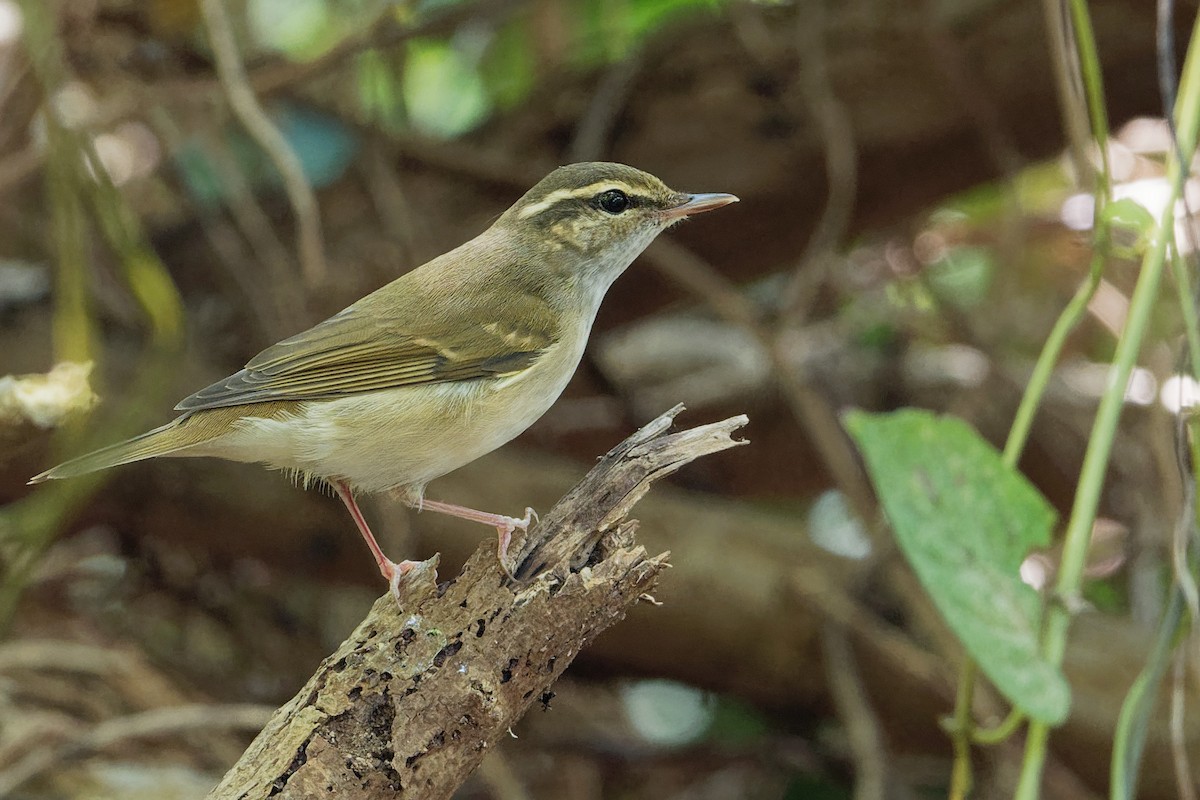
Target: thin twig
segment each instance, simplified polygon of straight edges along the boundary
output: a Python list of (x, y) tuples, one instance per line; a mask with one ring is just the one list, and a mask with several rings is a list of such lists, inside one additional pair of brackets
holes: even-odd
[[(272, 338), (279, 338), (303, 327), (309, 323), (306, 312), (306, 298), (294, 279), (289, 254), (270, 218), (258, 200), (225, 143), (209, 131), (198, 136), (198, 144), (224, 193), (235, 226), (249, 244), (254, 256), (264, 269), (252, 271), (249, 275), (233, 277), (240, 284), (246, 284), (247, 301), (254, 313), (266, 318), (264, 326)], [(228, 273), (245, 272), (241, 263), (221, 260), (220, 266)], [(262, 280), (263, 271), (268, 276), (266, 281)]]
[(1068, 13), (1063, 0), (1043, 0), (1042, 4), (1049, 42), (1049, 48), (1054, 68), (1054, 75), (1059, 97), (1059, 107), (1062, 114), (1064, 130), (1068, 143), (1068, 154), (1077, 177), (1081, 181), (1087, 180), (1093, 171), (1087, 152), (1091, 139), (1077, 52), (1072, 45), (1073, 40)]
[(613, 65), (602, 75), (593, 92), (588, 106), (577, 125), (575, 135), (568, 150), (568, 160), (572, 162), (594, 161), (599, 160), (604, 156), (614, 126), (624, 108), (643, 66), (644, 58), (642, 51), (636, 50)]
[(406, 135), (395, 139), (394, 144), (400, 156), (453, 176), (463, 176), (477, 182), (524, 191), (545, 176), (556, 164), (555, 159), (545, 160), (541, 155), (529, 154), (518, 161), (504, 154), (482, 150), (476, 145), (434, 139), (417, 135)]
[(885, 537), (879, 523), (879, 510), (874, 493), (860, 465), (855, 451), (844, 433), (835, 410), (827, 398), (809, 385), (800, 368), (789, 359), (781, 346), (767, 341), (770, 357), (777, 374), (777, 379), (792, 413), (812, 442), (839, 490), (845, 494), (850, 506), (866, 527), (877, 546)]
[(259, 103), (249, 83), (237, 46), (231, 22), (223, 0), (199, 0), (216, 62), (217, 72), (233, 111), (247, 131), (256, 141), (277, 168), (296, 217), (297, 231), (297, 245), (305, 281), (310, 288), (325, 283), (327, 272), (319, 211), (314, 193), (304, 174), (300, 161), (280, 131), (271, 121)]
[(705, 303), (719, 317), (759, 335), (758, 313), (753, 303), (744, 296), (731, 281), (704, 260), (668, 237), (664, 236), (655, 241), (645, 252), (644, 258), (661, 273)]
[(433, 253), (424, 230), (415, 217), (404, 186), (397, 175), (394, 160), (378, 140), (373, 138), (366, 146), (361, 164), (360, 172), (367, 190), (370, 194), (382, 229), (401, 246), (405, 258), (410, 266), (422, 263)]
[[(856, 153), (848, 113), (831, 90), (824, 59), (823, 24), (810, 13), (801, 15), (798, 25), (798, 48), (805, 65), (800, 77), (806, 108), (793, 110), (797, 113), (805, 112), (817, 118), (825, 148), (828, 191), (824, 212), (782, 294), (780, 319), (795, 326), (804, 315), (824, 278), (830, 253), (846, 231), (857, 183)], [(810, 387), (802, 369), (789, 358), (785, 328), (772, 330), (756, 325), (751, 329), (762, 343), (774, 367), (775, 377), (797, 422), (812, 441), (838, 488), (844, 493), (856, 514), (877, 534), (878, 509), (872, 491), (828, 400)], [(743, 10), (732, 17), (746, 54), (766, 69), (783, 54), (773, 51), (772, 36), (760, 10)], [(713, 309), (735, 323), (740, 321), (721, 312), (724, 305)], [(706, 300), (715, 295), (701, 294)], [(875, 535), (878, 545), (883, 537)]]
[(0, 796), (6, 797), (25, 783), (52, 769), (60, 769), (64, 761), (81, 759), (133, 739), (152, 737), (174, 736), (208, 730), (260, 730), (275, 711), (271, 707), (255, 704), (199, 705), (161, 708), (129, 715), (106, 721), (55, 746), (40, 748), (0, 775)]
[[(904, 631), (885, 622), (860, 603), (848, 592), (844, 583), (816, 567), (797, 567), (790, 584), (791, 590), (799, 600), (836, 626), (852, 635), (856, 643), (870, 649), (872, 658), (883, 662), (898, 679), (921, 685), (931, 693), (948, 703), (954, 699), (953, 673), (943, 660), (918, 646)], [(984, 708), (989, 713), (996, 709)]]
[(275, 711), (274, 707), (258, 704), (197, 704), (188, 706), (160, 708), (116, 718), (97, 725), (79, 743), (82, 752), (94, 752), (104, 750), (129, 739), (183, 735), (198, 731), (232, 729), (237, 730), (260, 730)]
[(866, 481), (853, 450), (842, 431), (836, 414), (828, 401), (808, 385), (798, 366), (789, 359), (774, 333), (759, 322), (756, 308), (731, 282), (704, 260), (665, 237), (660, 237), (646, 252), (645, 256), (654, 266), (702, 300), (721, 318), (745, 329), (760, 342), (775, 368), (776, 379), (794, 416), (811, 439), (840, 490), (846, 495), (855, 513), (870, 526), (878, 517), (874, 495)]
[(398, 27), (393, 5), (385, 3), (377, 17), (365, 27), (362, 33), (350, 35), (321, 56), (306, 62), (277, 62), (254, 71), (248, 78), (255, 93), (270, 94), (318, 77), (335, 69), (350, 59), (368, 49), (388, 49), (396, 47), (413, 38), (447, 36), (465, 23), (491, 22), (495, 24), (513, 10), (523, 4), (524, 0), (479, 0), (481, 1), (448, 4), (429, 14), (416, 24), (409, 27)]
[(832, 91), (824, 43), (825, 11), (823, 3), (812, 3), (804, 14), (798, 15), (797, 31), (798, 35), (797, 49), (801, 60), (800, 87), (805, 109), (816, 121), (823, 149), (827, 184), (825, 204), (820, 217), (782, 294), (782, 318), (796, 322), (806, 316), (819, 287), (823, 284), (833, 253), (847, 230), (857, 191), (857, 150), (851, 118), (845, 106)]
[(135, 668), (136, 660), (125, 652), (110, 648), (56, 639), (17, 639), (0, 644), (0, 673), (17, 670), (31, 670), (41, 672), (53, 670), (78, 673), (90, 676), (102, 676), (117, 672), (132, 672)]
[(854, 800), (883, 800), (886, 794), (887, 780), (887, 763), (886, 750), (878, 719), (868, 700), (845, 630), (833, 623), (826, 623), (821, 632), (826, 676), (839, 718), (844, 725), (855, 765), (855, 777)]
[(258, 342), (267, 342), (279, 339), (304, 326), (285, 324), (280, 304), (263, 302), (265, 295), (274, 298), (280, 295), (265, 290), (258, 270), (245, 269), (245, 265), (254, 263), (255, 258), (236, 228), (224, 215), (200, 215), (200, 229), (221, 268), (220, 272), (233, 284), (234, 292), (244, 297)]
[(1022, 167), (1023, 160), (996, 100), (996, 94), (980, 90), (981, 80), (962, 42), (958, 40), (933, 0), (923, 2), (921, 30), (933, 65), (950, 93), (955, 106), (963, 111), (999, 174), (1011, 180)]

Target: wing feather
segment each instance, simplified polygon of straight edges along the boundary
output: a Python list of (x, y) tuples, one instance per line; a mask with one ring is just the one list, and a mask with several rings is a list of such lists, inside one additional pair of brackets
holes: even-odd
[[(505, 317), (513, 322), (503, 325), (461, 308), (439, 315), (437, 307), (409, 317), (425, 317), (425, 329), (408, 329), (398, 315), (380, 315), (373, 304), (360, 303), (303, 332), (271, 346), (250, 360), (244, 369), (193, 394), (175, 406), (178, 410), (191, 411), (262, 402), (326, 399), (375, 390), (414, 385), (507, 376), (530, 367), (558, 338), (554, 315), (536, 314), (533, 305), (545, 305), (540, 298), (524, 294)], [(549, 322), (538, 326), (537, 319)]]

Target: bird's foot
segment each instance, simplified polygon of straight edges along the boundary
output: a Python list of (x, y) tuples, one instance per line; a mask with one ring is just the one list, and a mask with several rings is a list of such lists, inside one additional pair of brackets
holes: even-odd
[(400, 587), (406, 575), (416, 568), (428, 568), (432, 575), (432, 579), (436, 584), (436, 556), (428, 562), (420, 562), (405, 560), (397, 563), (392, 561), (385, 556), (369, 527), (354, 497), (350, 486), (344, 481), (332, 481), (333, 487), (348, 509), (366, 543), (376, 560), (382, 575), (388, 582), (390, 590), (399, 607), (400, 604)]
[(486, 512), (423, 498), (413, 503), (418, 510), (429, 510), (493, 526), (498, 531), (498, 554), (501, 565), (507, 573), (506, 556), (512, 533), (516, 530), (528, 530), (529, 524), (537, 519), (537, 513), (531, 508), (527, 508), (523, 518), (517, 518)]
[(498, 520), (496, 524), (499, 539), (498, 544), (498, 557), (502, 566), (508, 571), (506, 559), (508, 546), (511, 540), (512, 533), (517, 530), (527, 531), (531, 521), (538, 522), (538, 516), (535, 510), (527, 506), (524, 518), (517, 518), (497, 515)]
[(380, 570), (383, 576), (388, 582), (391, 593), (398, 606), (403, 610), (401, 602), (400, 588), (407, 574), (416, 567), (420, 566), (422, 562), (407, 560), (396, 562), (385, 559), (380, 565)]

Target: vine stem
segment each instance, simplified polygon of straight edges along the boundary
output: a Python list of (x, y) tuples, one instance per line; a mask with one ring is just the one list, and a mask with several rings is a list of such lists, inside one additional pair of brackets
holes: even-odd
[[(1007, 469), (1015, 471), (1029, 435), (1037, 411), (1069, 335), (1084, 317), (1088, 306), (1100, 283), (1105, 259), (1102, 248), (1097, 246), (1090, 265), (1088, 277), (1079, 287), (1055, 323), (1040, 353), (1019, 405), (1002, 454), (1002, 462)], [(1071, 0), (1071, 18), (1075, 34), (1074, 38), (1086, 95), (1092, 135), (1099, 149), (1100, 168), (1094, 191), (1095, 198), (1093, 219), (1094, 239), (1099, 244), (1106, 239), (1108, 232), (1102, 211), (1111, 197), (1111, 175), (1108, 154), (1108, 121), (1103, 101), (1104, 93), (1098, 52), (1091, 23), (1084, 0)], [(951, 778), (950, 797), (958, 799), (969, 794), (971, 783), (970, 744), (1001, 741), (1017, 729), (1026, 716), (1017, 708), (996, 728), (980, 731), (975, 730), (971, 715), (978, 665), (968, 656), (959, 671), (959, 685), (950, 733), (955, 755)]]
[[(1101, 399), (1086, 451), (1067, 529), (1064, 537), (1062, 559), (1055, 588), (1055, 598), (1048, 606), (1042, 646), (1043, 658), (1057, 666), (1062, 663), (1070, 620), (1070, 609), (1079, 597), (1087, 551), (1129, 379), (1143, 342), (1156, 303), (1169, 245), (1173, 238), (1176, 201), (1180, 192), (1185, 168), (1177, 155), (1180, 151), (1189, 159), (1195, 149), (1200, 118), (1200, 53), (1192, 47), (1186, 61), (1176, 109), (1179, 149), (1169, 154), (1167, 164), (1169, 199), (1151, 235), (1132, 297), (1125, 327), (1118, 340), (1109, 383)], [(1033, 800), (1037, 797), (1046, 756), (1050, 726), (1034, 720), (1029, 727), (1021, 773), (1015, 796), (1016, 800)]]
[[(1104, 205), (1111, 197), (1111, 173), (1108, 148), (1108, 120), (1105, 106), (1100, 59), (1086, 0), (1070, 0), (1070, 14), (1085, 92), (1092, 133), (1099, 152), (1100, 168), (1095, 189), (1096, 206), (1097, 219)], [(1101, 232), (1097, 227), (1095, 231), (1098, 237)]]

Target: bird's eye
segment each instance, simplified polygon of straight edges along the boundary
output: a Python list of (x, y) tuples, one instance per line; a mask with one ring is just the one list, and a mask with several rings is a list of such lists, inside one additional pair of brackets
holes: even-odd
[(595, 203), (599, 208), (607, 213), (615, 215), (619, 214), (626, 210), (630, 205), (629, 199), (625, 193), (617, 189), (612, 189), (603, 192), (596, 196)]

